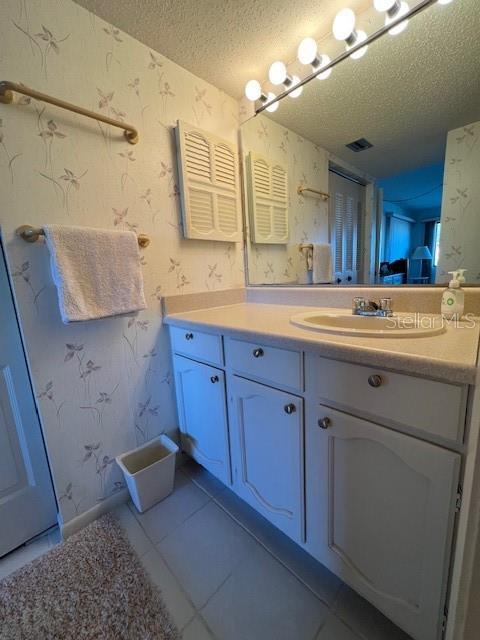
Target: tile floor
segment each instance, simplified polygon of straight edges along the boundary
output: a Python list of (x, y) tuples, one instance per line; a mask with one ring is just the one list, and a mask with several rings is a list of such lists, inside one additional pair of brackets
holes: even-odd
[(60, 532), (57, 526), (45, 532), (0, 559), (0, 580), (21, 567), (50, 550), (54, 546), (60, 542)]
[[(133, 504), (123, 505), (114, 512), (153, 580), (161, 588), (164, 601), (182, 634), (183, 640), (410, 640), (407, 636), (381, 614), (215, 479), (195, 463), (189, 463), (177, 472), (175, 490), (173, 494), (144, 514), (137, 513)], [(58, 531), (53, 530), (0, 560), (0, 578), (45, 552), (59, 540)]]
[(171, 496), (144, 514), (138, 514), (131, 503), (117, 509), (116, 513), (152, 578), (162, 590), (164, 600), (185, 640), (410, 640), (408, 636), (242, 501), (213, 477), (195, 463), (189, 463), (177, 472), (175, 491)]

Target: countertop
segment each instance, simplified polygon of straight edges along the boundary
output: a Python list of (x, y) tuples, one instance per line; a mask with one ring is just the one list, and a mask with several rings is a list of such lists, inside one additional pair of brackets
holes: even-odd
[[(369, 366), (376, 366), (397, 371), (424, 376), (448, 382), (474, 385), (476, 381), (480, 320), (476, 318), (475, 327), (469, 328), (466, 322), (461, 322), (458, 327), (448, 326), (446, 332), (437, 336), (412, 338), (356, 337), (323, 333), (290, 324), (290, 316), (304, 312), (310, 313), (316, 309), (311, 307), (252, 303), (242, 303), (167, 315), (165, 319), (166, 324), (205, 331), (254, 341), (261, 340), (273, 346), (302, 349), (322, 356)], [(349, 313), (349, 309), (319, 308), (322, 313)]]

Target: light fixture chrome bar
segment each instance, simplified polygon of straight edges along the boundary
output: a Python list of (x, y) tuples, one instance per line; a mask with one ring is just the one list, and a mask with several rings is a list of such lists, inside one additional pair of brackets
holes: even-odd
[(437, 0), (421, 0), (421, 2), (409, 10), (409, 12), (397, 18), (367, 37), (367, 39), (351, 48), (347, 51), (343, 52), (329, 63), (321, 68), (321, 70), (316, 70), (307, 76), (293, 87), (289, 87), (279, 94), (274, 99), (264, 103), (255, 111), (255, 115), (257, 115), (265, 110), (270, 106), (287, 96), (294, 90), (303, 86), (318, 76), (319, 72), (323, 73), (334, 67), (344, 60), (351, 56), (355, 51), (371, 44), (386, 34), (394, 27), (402, 22), (411, 18), (437, 2)]
[(388, 9), (386, 13), (389, 18), (394, 18), (398, 13), (401, 9), (401, 1), (399, 0), (395, 0), (395, 4), (389, 9)]

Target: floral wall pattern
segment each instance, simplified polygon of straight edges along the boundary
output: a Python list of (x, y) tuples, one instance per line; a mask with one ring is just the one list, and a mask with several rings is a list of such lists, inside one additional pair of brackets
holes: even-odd
[(480, 121), (449, 132), (447, 140), (441, 220), (440, 255), (436, 278), (437, 282), (444, 283), (450, 280), (448, 272), (460, 268), (468, 269), (466, 276), (468, 283), (480, 283), (480, 180)]
[(308, 242), (328, 242), (328, 204), (316, 197), (297, 195), (298, 185), (306, 185), (328, 193), (328, 169), (329, 155), (326, 151), (290, 130), (261, 115), (243, 123), (241, 130), (243, 151), (245, 158), (251, 150), (268, 157), (287, 167), (289, 184), (289, 240), (287, 245), (272, 245), (247, 243), (248, 267), (249, 284), (293, 283), (306, 281), (306, 264), (299, 251), (298, 244)]
[[(136, 125), (140, 133), (140, 143), (131, 147), (118, 130), (18, 95), (15, 105), (0, 105), (0, 179), (2, 198), (0, 225), (17, 298), (62, 519), (66, 522), (119, 490), (124, 484), (113, 457), (165, 430), (174, 433), (176, 426), (168, 337), (162, 326), (160, 302), (163, 295), (243, 286), (244, 281), (242, 245), (182, 239), (173, 127), (179, 118), (236, 142), (238, 127), (238, 105), (235, 100), (68, 0), (3, 0), (0, 27), (0, 57), (3, 77)], [(47, 249), (43, 243), (27, 244), (13, 235), (17, 226), (26, 223), (41, 226), (47, 222), (134, 230), (149, 234), (152, 242), (142, 255), (148, 309), (135, 317), (120, 317), (65, 326), (61, 323), (54, 286), (50, 276)]]

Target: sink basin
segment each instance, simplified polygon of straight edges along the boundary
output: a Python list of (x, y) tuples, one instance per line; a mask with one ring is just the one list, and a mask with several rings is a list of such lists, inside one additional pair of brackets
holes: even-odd
[(350, 314), (342, 314), (322, 313), (317, 311), (294, 315), (290, 319), (291, 323), (300, 327), (327, 333), (366, 337), (405, 338), (424, 337), (441, 334), (446, 331), (442, 317), (437, 315), (404, 314), (396, 314), (391, 317), (361, 316)]

